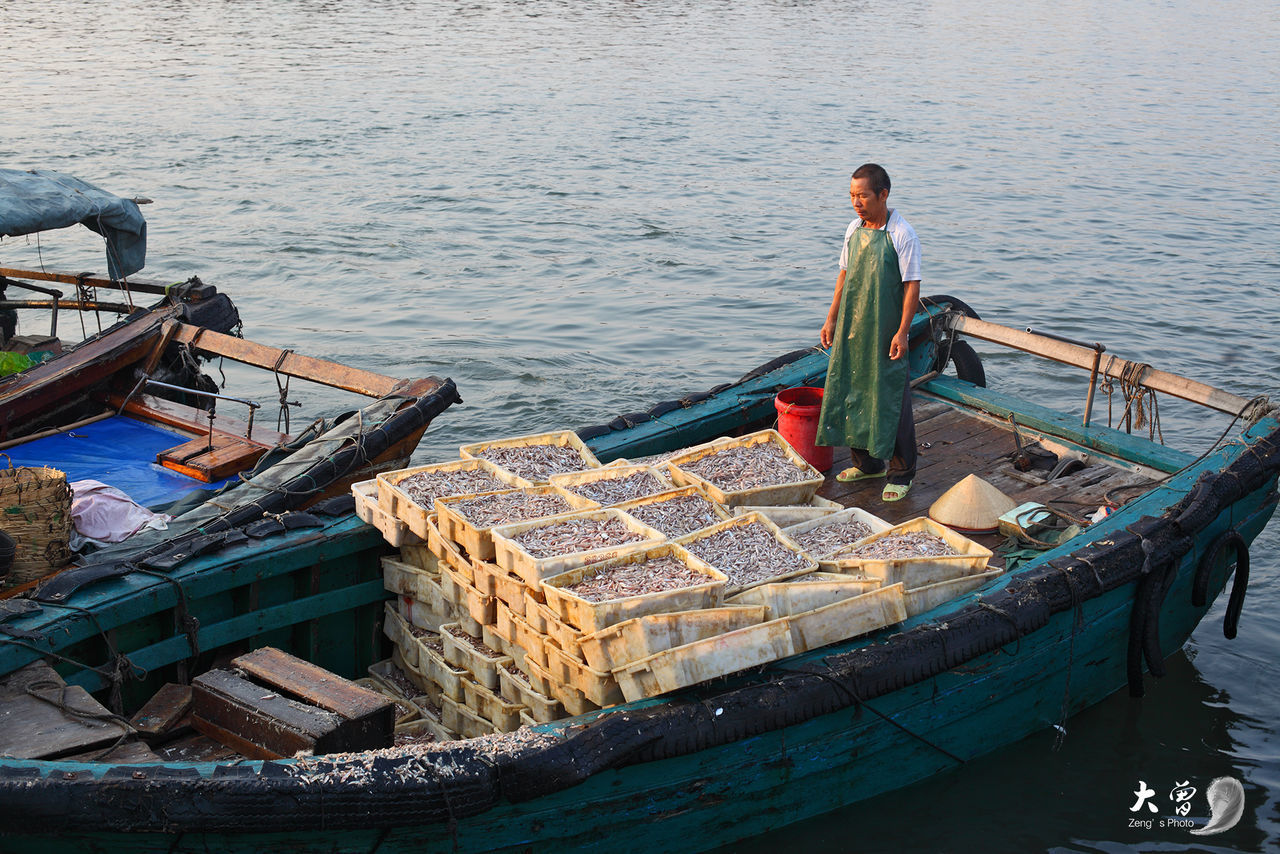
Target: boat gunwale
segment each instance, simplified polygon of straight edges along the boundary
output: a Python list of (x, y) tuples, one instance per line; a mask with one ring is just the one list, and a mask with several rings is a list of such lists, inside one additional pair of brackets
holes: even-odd
[[(1109, 517), (1085, 543), (1065, 544), (1014, 572), (1005, 574), (984, 587), (889, 629), (864, 638), (788, 658), (782, 670), (797, 675), (805, 675), (795, 667), (849, 656), (866, 647), (892, 645), (893, 638), (956, 613), (980, 600), (992, 598), (1019, 579), (1023, 580), (1061, 560), (1109, 542), (1113, 546), (1127, 534), (1137, 544), (1137, 536), (1127, 530), (1136, 522), (1152, 519), (1169, 520), (1169, 512), (1187, 499), (1192, 489), (1178, 487), (1199, 484), (1205, 474), (1227, 472), (1233, 464), (1265, 443), (1275, 460), (1263, 483), (1214, 512), (1213, 521), (1241, 502), (1253, 501), (1258, 507), (1256, 514), (1271, 515), (1276, 499), (1274, 467), (1280, 467), (1280, 421), (1269, 417), (1245, 430), (1243, 442), (1229, 443)], [(228, 766), (222, 763), (194, 763), (172, 762), (157, 766), (118, 765), (47, 760), (0, 759), (0, 794), (11, 785), (28, 785), (36, 776), (56, 783), (59, 775), (82, 782), (107, 776), (169, 768), (180, 776), (168, 778), (179, 790), (202, 781), (218, 780)], [(592, 724), (629, 713), (651, 712), (657, 707), (703, 702), (676, 697), (629, 704), (537, 727), (534, 731), (571, 736), (589, 730)], [(301, 771), (304, 779), (311, 766), (316, 774), (327, 775), (347, 762), (362, 762), (358, 755), (349, 759), (316, 757), (306, 760)], [(236, 766), (265, 781), (277, 775), (267, 773), (269, 766), (298, 765), (299, 759), (242, 762)], [(476, 751), (462, 740), (429, 754), (447, 762)], [(712, 697), (756, 684), (762, 676), (726, 680), (710, 693)], [(398, 756), (384, 756), (387, 770), (401, 761), (421, 764), (421, 756), (407, 749)], [(293, 771), (283, 777), (293, 786), (301, 780)], [(1105, 589), (1086, 598), (1094, 598), (1110, 591)]]

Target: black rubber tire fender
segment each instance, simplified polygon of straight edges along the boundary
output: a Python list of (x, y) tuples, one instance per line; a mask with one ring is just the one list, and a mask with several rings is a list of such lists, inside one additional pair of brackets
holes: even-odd
[[(956, 339), (952, 344), (950, 350), (950, 361), (955, 366), (957, 375), (960, 379), (979, 387), (986, 387), (985, 372), (980, 359), (969, 343)], [(940, 306), (945, 305), (971, 318), (981, 319), (977, 312), (966, 303), (952, 296), (943, 294), (920, 298), (924, 305)], [(935, 370), (940, 372), (945, 369), (946, 364), (935, 364)]]
[(977, 312), (964, 302), (952, 296), (943, 294), (945, 295), (935, 295), (921, 298), (921, 302), (926, 305), (947, 305), (969, 317), (976, 319), (981, 319)]
[(979, 356), (966, 341), (958, 340), (953, 342), (950, 353), (951, 363), (955, 366), (957, 377), (962, 380), (978, 387), (986, 387), (985, 371)]
[(1208, 600), (1208, 587), (1215, 563), (1219, 555), (1228, 547), (1234, 547), (1236, 551), (1236, 567), (1231, 592), (1223, 625), (1224, 636), (1231, 640), (1236, 637), (1249, 577), (1249, 555), (1247, 542), (1235, 529), (1228, 529), (1216, 538), (1202, 556), (1197, 566), (1192, 588), (1192, 604), (1196, 607), (1204, 607)]

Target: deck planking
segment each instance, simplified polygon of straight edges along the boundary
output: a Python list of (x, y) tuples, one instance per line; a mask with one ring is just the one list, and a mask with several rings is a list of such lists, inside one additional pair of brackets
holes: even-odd
[[(947, 490), (971, 473), (983, 478), (1019, 504), (1034, 500), (1077, 517), (1087, 516), (1110, 499), (1129, 500), (1143, 493), (1141, 488), (1121, 489), (1152, 485), (1152, 478), (1097, 461), (1083, 469), (1045, 483), (1046, 471), (1019, 472), (1012, 462), (1017, 445), (1011, 425), (993, 423), (936, 400), (917, 397), (913, 405), (918, 453), (917, 472), (911, 491), (900, 502), (884, 502), (880, 497), (886, 480), (880, 478), (849, 484), (836, 481), (836, 475), (851, 464), (849, 448), (834, 448), (834, 461), (818, 494), (846, 506), (856, 506), (894, 525), (927, 514), (930, 506)], [(974, 539), (991, 548), (1000, 544), (1004, 538), (996, 534), (974, 535)], [(1024, 445), (1033, 446), (1033, 440), (1023, 439)]]

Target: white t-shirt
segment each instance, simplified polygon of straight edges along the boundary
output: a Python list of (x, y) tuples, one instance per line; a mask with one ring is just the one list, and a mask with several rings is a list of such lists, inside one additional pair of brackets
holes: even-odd
[[(922, 254), (919, 240), (912, 226), (895, 210), (891, 210), (885, 227), (898, 256), (902, 281), (921, 281), (921, 270)], [(841, 250), (839, 264), (841, 270), (846, 270), (848, 263), (848, 243), (855, 229), (861, 226), (862, 222), (861, 218), (855, 218), (847, 228)]]

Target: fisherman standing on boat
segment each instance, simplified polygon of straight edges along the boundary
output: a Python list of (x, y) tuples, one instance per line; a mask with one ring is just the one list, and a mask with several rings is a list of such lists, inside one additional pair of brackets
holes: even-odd
[(886, 476), (882, 501), (898, 501), (908, 493), (915, 475), (917, 452), (909, 382), (908, 331), (919, 302), (921, 248), (913, 227), (895, 210), (888, 209), (891, 180), (883, 167), (868, 162), (851, 174), (850, 199), (858, 215), (848, 226), (840, 259), (840, 269), (827, 318), (819, 334), (822, 347), (830, 347), (830, 360), (815, 444), (829, 446), (850, 445), (852, 465), (836, 476), (843, 483)]

